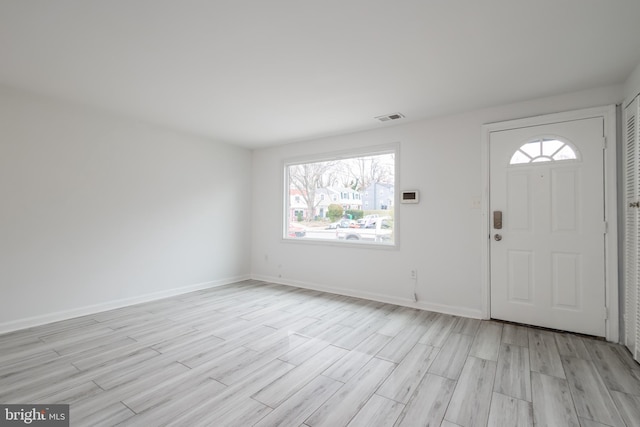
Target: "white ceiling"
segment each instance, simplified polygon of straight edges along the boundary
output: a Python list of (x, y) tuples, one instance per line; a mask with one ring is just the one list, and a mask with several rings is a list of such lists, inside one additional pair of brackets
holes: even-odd
[(136, 0), (0, 0), (0, 83), (102, 108), (221, 141), (254, 148), (384, 126), (372, 117), (399, 111), (412, 120), (623, 82), (640, 61), (640, 0), (631, 0)]

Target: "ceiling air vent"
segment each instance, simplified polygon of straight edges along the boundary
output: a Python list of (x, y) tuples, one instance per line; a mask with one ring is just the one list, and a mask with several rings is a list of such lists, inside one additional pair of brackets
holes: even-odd
[(402, 114), (397, 112), (395, 113), (389, 114), (375, 117), (375, 119), (380, 120), (378, 121), (384, 122), (393, 120), (397, 120), (406, 117)]

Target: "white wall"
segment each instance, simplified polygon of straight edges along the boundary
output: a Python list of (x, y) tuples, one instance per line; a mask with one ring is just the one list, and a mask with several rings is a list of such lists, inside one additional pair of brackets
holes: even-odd
[(628, 78), (625, 83), (625, 104), (632, 101), (634, 97), (640, 93), (640, 62), (638, 65)]
[[(488, 109), (452, 116), (382, 128), (376, 130), (253, 151), (253, 204), (255, 208), (253, 219), (252, 274), (256, 278), (403, 304), (412, 306), (409, 272), (413, 267), (418, 269), (418, 307), (457, 314), (481, 317), (481, 297), (481, 210), (472, 208), (472, 200), (481, 198), (481, 126), (486, 123), (616, 103), (623, 99), (623, 86), (619, 85)], [(398, 250), (389, 250), (305, 244), (281, 240), (283, 162), (286, 158), (400, 141), (400, 189), (420, 189), (420, 205), (399, 205), (398, 212), (400, 223)]]
[(81, 107), (74, 106), (5, 88), (0, 88), (0, 331), (22, 327), (249, 277), (250, 261), (251, 151), (171, 131)]

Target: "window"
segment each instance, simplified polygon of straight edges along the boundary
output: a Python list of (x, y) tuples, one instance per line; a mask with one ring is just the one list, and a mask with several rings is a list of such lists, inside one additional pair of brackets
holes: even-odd
[(577, 151), (569, 143), (561, 141), (557, 139), (538, 139), (524, 144), (511, 156), (510, 165), (544, 162), (572, 160), (578, 160)]
[[(394, 246), (395, 242), (395, 201), (393, 196), (397, 178), (396, 163), (397, 145), (382, 148), (378, 147), (364, 152), (344, 153), (294, 161), (285, 162), (285, 218), (283, 235), (286, 240), (323, 242), (338, 244), (350, 243)], [(332, 201), (324, 202), (324, 194), (329, 194)], [(380, 184), (387, 190), (383, 200)], [(297, 214), (299, 210), (304, 210), (304, 215)], [(367, 217), (375, 220), (365, 221)]]

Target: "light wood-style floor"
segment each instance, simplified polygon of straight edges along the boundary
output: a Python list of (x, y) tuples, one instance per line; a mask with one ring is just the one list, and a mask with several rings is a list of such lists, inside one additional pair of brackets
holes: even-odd
[(640, 426), (640, 368), (624, 347), (592, 339), (496, 322), (449, 316), (370, 301), (254, 281), (245, 282), (0, 335), (0, 403), (70, 403), (72, 426), (126, 425), (147, 426), (385, 426)]

